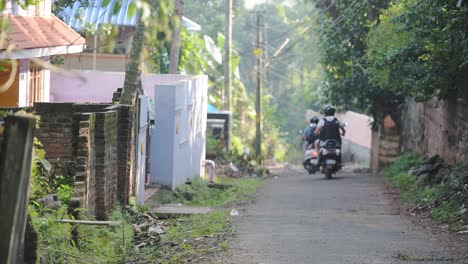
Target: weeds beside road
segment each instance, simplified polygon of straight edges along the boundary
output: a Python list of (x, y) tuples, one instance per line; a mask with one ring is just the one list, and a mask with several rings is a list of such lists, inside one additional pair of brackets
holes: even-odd
[(437, 157), (423, 161), (421, 158), (410, 153), (406, 153), (398, 158), (392, 165), (385, 169), (383, 173), (401, 192), (403, 200), (414, 207), (411, 213), (415, 214), (425, 212), (429, 212), (436, 223), (441, 224), (447, 224), (451, 231), (462, 232), (467, 229), (468, 221), (468, 213), (466, 208), (468, 205), (468, 164), (461, 164), (453, 166), (447, 166)]
[(217, 180), (218, 187), (210, 187), (210, 183), (198, 179), (181, 186), (174, 191), (162, 190), (145, 204), (148, 209), (160, 204), (173, 203), (194, 206), (208, 206), (216, 209), (211, 213), (164, 220), (160, 220), (167, 229), (161, 236), (161, 240), (157, 244), (143, 248), (140, 252), (134, 252), (131, 263), (209, 263), (230, 249), (230, 240), (232, 235), (230, 210), (234, 208), (237, 203), (253, 200), (254, 195), (263, 182), (262, 178), (245, 178), (235, 179), (223, 177)]

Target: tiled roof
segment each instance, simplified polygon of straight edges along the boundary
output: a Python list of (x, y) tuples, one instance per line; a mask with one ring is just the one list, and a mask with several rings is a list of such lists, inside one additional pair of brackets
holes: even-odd
[(5, 43), (0, 47), (0, 51), (6, 49), (10, 44), (14, 44), (17, 49), (29, 49), (53, 47), (79, 45), (84, 45), (86, 40), (57, 17), (52, 15), (47, 17), (33, 16), (20, 16), (12, 15), (7, 18), (8, 24), (8, 30)]

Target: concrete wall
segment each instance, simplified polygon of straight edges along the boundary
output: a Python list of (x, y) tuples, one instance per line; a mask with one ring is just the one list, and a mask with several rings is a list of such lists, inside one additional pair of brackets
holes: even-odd
[[(96, 68), (101, 70), (113, 72), (125, 72), (128, 58), (126, 54), (97, 54), (96, 59)], [(68, 70), (80, 69), (81, 70), (93, 70), (94, 64), (94, 54), (92, 53), (83, 52), (83, 53), (63, 55), (64, 61), (63, 67)], [(92, 45), (86, 48), (90, 49), (93, 48)]]
[(167, 76), (165, 84), (157, 84), (154, 90), (155, 100), (155, 113), (156, 111), (155, 127), (152, 132), (151, 161), (151, 176), (152, 182), (158, 183), (174, 189), (191, 178), (198, 177), (203, 174), (202, 162), (205, 156), (205, 141), (207, 110), (207, 76), (181, 76), (186, 80), (172, 81), (182, 77)]
[(341, 121), (347, 123), (345, 139), (366, 149), (370, 150), (371, 146), (371, 135), (372, 133), (371, 128), (372, 118), (366, 115), (365, 115), (351, 111), (346, 112), (337, 114), (337, 118)]
[[(89, 52), (62, 55), (64, 61), (63, 68), (67, 70), (75, 70), (90, 71), (94, 70), (112, 72), (125, 72), (128, 60), (128, 56), (125, 54), (111, 54), (99, 53), (99, 50), (96, 56), (96, 66), (94, 69), (94, 54)], [(142, 65), (142, 69), (143, 73), (151, 72), (153, 65), (151, 61), (145, 60)], [(92, 49), (93, 44), (93, 40), (89, 41), (87, 38), (87, 42), (92, 44), (86, 48)], [(120, 47), (114, 47), (118, 49), (124, 47), (121, 44)], [(102, 43), (98, 43), (98, 47), (102, 45)]]
[(456, 98), (442, 101), (435, 99), (422, 103), (418, 103), (408, 99), (402, 114), (402, 134), (401, 147), (403, 151), (411, 151), (423, 155), (434, 155), (439, 154), (449, 163), (463, 162), (468, 160), (467, 154), (468, 144), (466, 139), (468, 138), (467, 124), (468, 118), (468, 109), (466, 101), (460, 98)]
[[(176, 177), (177, 183), (172, 182), (172, 177), (165, 180), (163, 175), (172, 175), (171, 171), (176, 171), (176, 175), (183, 175), (182, 171), (188, 172), (187, 175), (201, 175), (200, 160), (205, 158), (205, 139), (207, 107), (207, 78), (187, 75), (166, 75), (144, 74), (141, 79), (145, 94), (150, 97), (151, 105), (156, 105), (156, 127), (168, 123), (173, 123), (172, 128), (164, 131), (152, 131), (152, 137), (163, 137), (162, 143), (153, 140), (152, 145), (156, 144), (160, 147), (151, 147), (152, 158), (163, 164), (168, 165), (168, 158), (177, 155), (178, 165), (173, 168), (157, 168), (162, 171), (158, 174), (162, 178), (155, 180), (156, 174), (152, 172), (152, 181), (169, 186), (174, 186), (184, 182), (188, 176), (183, 179)], [(53, 73), (51, 77), (51, 100), (57, 102), (111, 102), (113, 92), (124, 83), (124, 73), (88, 71), (75, 71), (72, 77)], [(172, 87), (166, 91), (160, 90), (156, 97), (155, 90), (155, 85)], [(179, 141), (179, 146), (172, 145), (165, 147), (168, 143)], [(177, 122), (180, 134), (175, 134)], [(153, 165), (152, 171), (160, 165)], [(177, 88), (173, 85), (180, 82)], [(173, 109), (179, 109), (179, 113)]]
[[(346, 130), (346, 134), (343, 138), (343, 148), (342, 146), (344, 161), (349, 162), (354, 162), (369, 163), (371, 159), (371, 149), (372, 133), (371, 128), (372, 118), (366, 115), (350, 111), (339, 113), (335, 116), (342, 122), (347, 122)], [(308, 110), (306, 114), (306, 122), (308, 123), (313, 116), (323, 116), (319, 113), (311, 110)]]
[[(118, 88), (123, 87), (125, 72), (120, 72), (85, 71), (73, 71), (67, 75), (63, 75), (59, 73), (51, 72), (51, 94), (50, 98), (51, 102), (111, 102), (113, 93)], [(169, 75), (143, 74), (141, 78), (142, 84), (145, 94), (151, 98), (154, 98), (154, 88), (155, 84), (171, 84), (180, 80), (190, 79), (191, 75)]]

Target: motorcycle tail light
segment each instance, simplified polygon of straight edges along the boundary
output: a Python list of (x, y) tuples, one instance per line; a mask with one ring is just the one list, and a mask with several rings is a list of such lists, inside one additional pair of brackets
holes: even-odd
[(314, 157), (318, 157), (318, 152), (317, 151), (313, 151), (312, 156)]

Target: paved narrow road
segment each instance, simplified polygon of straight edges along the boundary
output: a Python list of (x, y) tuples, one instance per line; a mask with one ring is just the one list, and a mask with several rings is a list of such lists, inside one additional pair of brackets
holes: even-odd
[(366, 174), (343, 173), (333, 180), (324, 180), (321, 174), (309, 175), (300, 171), (291, 169), (280, 174), (278, 178), (268, 180), (265, 186), (260, 190), (256, 203), (247, 206), (240, 216), (232, 219), (237, 235), (230, 263), (282, 263), (345, 264), (436, 263), (459, 263), (440, 247), (436, 243), (429, 234), (414, 226), (391, 207), (390, 202), (385, 196), (380, 179)]

